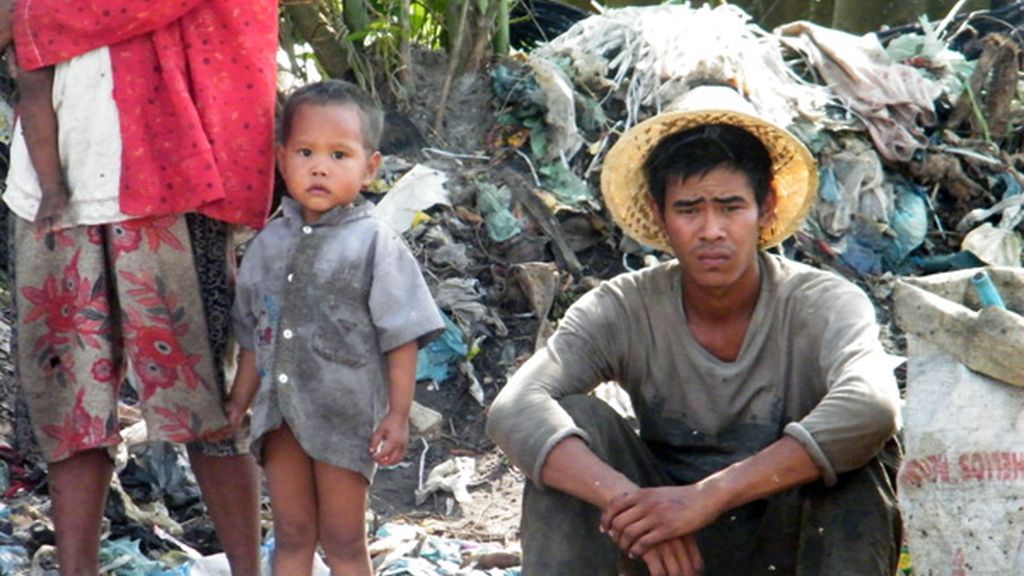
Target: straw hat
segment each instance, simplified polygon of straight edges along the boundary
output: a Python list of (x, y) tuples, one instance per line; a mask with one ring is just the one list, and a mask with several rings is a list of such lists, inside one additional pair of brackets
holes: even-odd
[(627, 234), (639, 242), (666, 252), (671, 252), (668, 239), (652, 211), (648, 199), (648, 188), (643, 166), (648, 155), (665, 136), (699, 126), (713, 124), (727, 124), (745, 129), (760, 140), (768, 150), (772, 161), (772, 184), (776, 194), (775, 219), (760, 231), (760, 246), (765, 249), (779, 244), (796, 230), (813, 206), (818, 188), (818, 174), (814, 158), (804, 145), (788, 131), (758, 117), (751, 104), (733, 89), (723, 86), (701, 86), (688, 91), (675, 107), (676, 111), (663, 113), (634, 126), (619, 139), (606, 156), (601, 176), (601, 184), (604, 201), (613, 218)]

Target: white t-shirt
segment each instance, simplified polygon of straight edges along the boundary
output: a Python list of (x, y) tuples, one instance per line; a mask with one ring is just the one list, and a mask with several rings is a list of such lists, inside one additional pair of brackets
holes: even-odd
[[(58, 144), (60, 158), (71, 195), (69, 206), (58, 226), (62, 228), (85, 224), (105, 224), (131, 219), (119, 210), (119, 197), (122, 148), (118, 112), (113, 95), (113, 81), (109, 51), (103, 47), (78, 56), (55, 67), (52, 102), (58, 121)], [(40, 202), (41, 192), (36, 173), (29, 158), (20, 120), (16, 125), (11, 147), (9, 171), (3, 200), (16, 215), (30, 221), (34, 220)]]

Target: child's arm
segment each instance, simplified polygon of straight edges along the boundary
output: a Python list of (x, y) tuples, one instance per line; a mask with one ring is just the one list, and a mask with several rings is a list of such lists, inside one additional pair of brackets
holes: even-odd
[(18, 69), (17, 78), (20, 93), (17, 110), (21, 120), (26, 146), (42, 192), (40, 204), (34, 220), (34, 226), (39, 231), (50, 231), (66, 208), (70, 194), (64, 176), (59, 157), (57, 119), (52, 104), (53, 66), (30, 71)]
[(259, 377), (255, 351), (243, 348), (239, 352), (238, 366), (231, 390), (225, 403), (225, 412), (229, 421), (229, 425), (205, 435), (204, 439), (213, 442), (222, 440), (232, 437), (238, 429), (259, 387)]
[(416, 341), (411, 341), (386, 353), (389, 372), (389, 410), (378, 426), (371, 440), (369, 448), (375, 462), (381, 465), (393, 465), (401, 461), (404, 457), (408, 441), (408, 420), (415, 388), (415, 379), (418, 347)]

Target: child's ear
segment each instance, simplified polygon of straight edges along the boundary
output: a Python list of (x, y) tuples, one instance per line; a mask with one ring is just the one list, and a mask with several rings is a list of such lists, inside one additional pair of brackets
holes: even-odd
[(362, 182), (364, 186), (368, 186), (375, 178), (382, 161), (382, 156), (379, 151), (374, 151), (367, 159), (363, 181)]
[(275, 154), (277, 165), (279, 170), (283, 170), (285, 155), (285, 149), (284, 145), (279, 143), (275, 145)]

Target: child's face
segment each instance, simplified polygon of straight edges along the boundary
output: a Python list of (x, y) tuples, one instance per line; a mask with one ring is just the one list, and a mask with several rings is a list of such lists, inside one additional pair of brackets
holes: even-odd
[(322, 105), (304, 104), (295, 111), (288, 141), (278, 146), (278, 162), (289, 193), (301, 205), (304, 219), (308, 223), (316, 222), (322, 214), (335, 207), (352, 203), (363, 187), (372, 181), (382, 158), (378, 152), (368, 152), (364, 147), (361, 116), (355, 106), (331, 104)]

